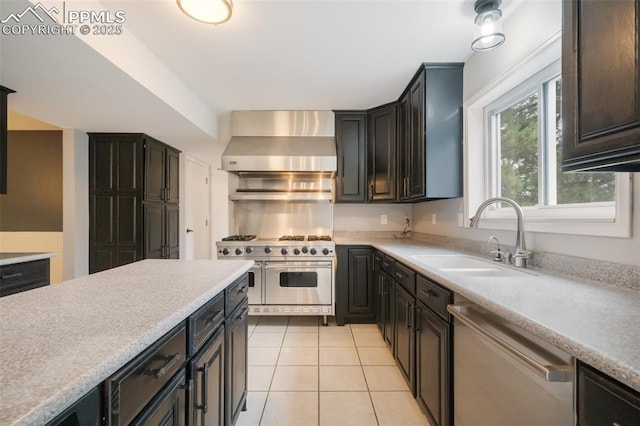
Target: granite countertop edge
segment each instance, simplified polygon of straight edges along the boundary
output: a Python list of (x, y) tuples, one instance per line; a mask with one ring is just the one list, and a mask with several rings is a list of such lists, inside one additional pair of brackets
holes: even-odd
[(26, 253), (19, 253), (5, 252), (0, 254), (0, 266), (5, 266), (14, 264), (27, 262), (57, 257), (57, 254), (52, 252)]
[[(236, 261), (234, 265), (224, 277), (216, 277), (217, 281), (205, 290), (196, 290), (194, 295), (189, 295), (186, 303), (177, 303), (174, 310), (163, 308), (159, 319), (154, 321), (152, 325), (141, 330), (139, 334), (129, 342), (107, 350), (107, 356), (96, 361), (67, 383), (48, 393), (47, 397), (38, 401), (26, 411), (23, 406), (16, 409), (7, 398), (6, 392), (3, 391), (3, 397), (0, 401), (0, 423), (19, 425), (44, 424), (50, 421), (134, 358), (145, 349), (183, 321), (214, 297), (223, 291), (252, 266), (253, 261)], [(98, 273), (59, 284), (48, 288), (55, 289), (67, 283), (90, 285)], [(122, 269), (121, 275), (136, 265), (148, 262), (190, 262), (188, 261), (150, 261), (146, 260), (105, 272), (112, 274)], [(14, 379), (3, 371), (2, 381)], [(33, 297), (35, 293), (26, 292), (21, 294)], [(231, 265), (228, 259), (223, 265)], [(146, 263), (147, 267), (154, 264)], [(37, 289), (43, 295), (42, 290)], [(213, 260), (209, 262), (220, 262)]]
[[(624, 340), (620, 342), (623, 346), (608, 347), (606, 342), (598, 335), (583, 332), (602, 317), (586, 315), (580, 318), (565, 317), (565, 319), (587, 323), (577, 326), (569, 321), (560, 321), (564, 313), (558, 313), (557, 318), (548, 320), (543, 313), (550, 313), (554, 308), (544, 303), (549, 300), (542, 297), (537, 301), (535, 292), (527, 293), (529, 309), (525, 313), (518, 309), (521, 303), (508, 303), (509, 297), (499, 300), (492, 296), (501, 296), (500, 292), (505, 293), (514, 293), (513, 287), (502, 289), (487, 282), (488, 278), (474, 278), (444, 273), (423, 263), (419, 263), (406, 254), (408, 250), (420, 250), (419, 254), (439, 253), (460, 254), (477, 257), (477, 254), (458, 251), (414, 240), (370, 239), (355, 239), (341, 238), (336, 240), (336, 245), (364, 245), (373, 247), (401, 262), (428, 278), (434, 280), (458, 294), (508, 320), (569, 353), (576, 358), (600, 370), (635, 390), (640, 391), (640, 362), (633, 362), (639, 358), (634, 349), (640, 346), (640, 332), (636, 333), (631, 341)], [(553, 286), (560, 292), (571, 292), (574, 296), (573, 312), (579, 312), (580, 301), (589, 306), (593, 304), (591, 293), (600, 293), (613, 299), (640, 301), (640, 295), (637, 291), (621, 288), (614, 288), (600, 284), (561, 276), (536, 268), (527, 269), (537, 275), (526, 281), (530, 291), (533, 285)], [(631, 302), (626, 310), (615, 312), (620, 323), (626, 315), (639, 315), (631, 310), (635, 303)], [(483, 286), (491, 286), (492, 291), (487, 294), (483, 293)], [(614, 317), (607, 317), (607, 321), (616, 321)], [(499, 278), (504, 281), (518, 278)], [(582, 312), (587, 315), (586, 309)]]

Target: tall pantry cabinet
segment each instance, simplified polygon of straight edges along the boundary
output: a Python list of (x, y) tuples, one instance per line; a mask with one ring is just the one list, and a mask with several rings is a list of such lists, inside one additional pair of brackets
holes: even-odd
[(89, 272), (93, 273), (147, 258), (179, 258), (179, 151), (144, 134), (136, 133), (89, 133), (89, 212), (90, 216), (89, 233)]

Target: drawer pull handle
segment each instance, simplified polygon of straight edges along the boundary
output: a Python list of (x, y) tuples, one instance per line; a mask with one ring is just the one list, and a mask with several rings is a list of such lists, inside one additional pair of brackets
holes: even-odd
[(152, 376), (158, 379), (165, 375), (171, 368), (175, 363), (179, 361), (182, 357), (180, 353), (175, 354), (170, 356), (158, 356), (158, 360), (166, 360), (166, 362), (161, 368), (155, 369), (149, 369), (145, 370), (144, 374)]
[(395, 275), (399, 278), (401, 279), (404, 278), (404, 275), (398, 272), (395, 272)]
[(245, 286), (241, 287), (241, 288), (237, 290), (237, 294), (241, 294), (244, 293), (247, 288), (247, 286)]
[(21, 272), (17, 272), (15, 273), (1, 276), (0, 279), (7, 279), (16, 278), (21, 276), (24, 274)]
[(426, 290), (426, 296), (427, 298), (438, 297), (438, 294), (432, 291), (428, 290), (427, 292)]
[(224, 315), (224, 313), (223, 311), (219, 311), (212, 315), (205, 320), (205, 326), (207, 326), (211, 324), (214, 324), (218, 322), (220, 317)]

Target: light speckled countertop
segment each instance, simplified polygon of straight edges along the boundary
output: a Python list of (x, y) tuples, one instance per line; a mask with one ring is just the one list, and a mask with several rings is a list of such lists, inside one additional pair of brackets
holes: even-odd
[(145, 260), (77, 279), (0, 298), (0, 425), (22, 424), (27, 425), (44, 424), (112, 374), (220, 292), (251, 267), (253, 261), (221, 260)]
[(10, 253), (6, 252), (4, 253), (0, 253), (0, 266), (10, 265), (13, 264), (27, 262), (44, 259), (55, 257), (58, 255), (52, 252), (32, 253)]
[[(535, 275), (519, 277), (474, 277), (444, 272), (420, 262), (411, 256), (439, 254), (462, 254), (456, 251), (411, 240), (376, 239), (358, 240), (337, 238), (336, 244), (368, 245), (376, 248), (453, 291), (511, 321), (640, 392), (640, 298), (640, 291), (602, 285), (555, 275), (536, 268), (526, 268)], [(473, 254), (463, 253), (466, 255), (480, 257)]]

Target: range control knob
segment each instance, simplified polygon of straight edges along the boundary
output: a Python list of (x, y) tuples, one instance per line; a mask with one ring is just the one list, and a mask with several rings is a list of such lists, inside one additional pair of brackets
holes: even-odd
[(308, 249), (305, 245), (302, 249), (302, 253), (306, 254), (308, 253)]
[(313, 255), (315, 255), (317, 252), (315, 248), (311, 248), (310, 250), (310, 254)]
[(251, 254), (253, 252), (253, 248), (251, 247), (247, 247), (245, 251), (247, 254)]
[(235, 253), (237, 255), (241, 255), (243, 251), (242, 250), (241, 248), (236, 248)]
[(227, 248), (224, 248), (222, 251), (223, 255), (228, 255), (230, 252), (231, 251)]
[(294, 254), (297, 255), (301, 254), (300, 253), (300, 249), (296, 248), (294, 250)]
[(324, 255), (328, 255), (330, 252), (331, 251), (327, 248), (324, 248), (322, 251), (322, 252)]
[(268, 254), (271, 253), (272, 249), (269, 247), (265, 247), (264, 250), (264, 252)]
[(283, 255), (287, 255), (288, 253), (288, 249), (286, 248), (282, 248), (281, 250), (281, 254)]

